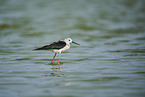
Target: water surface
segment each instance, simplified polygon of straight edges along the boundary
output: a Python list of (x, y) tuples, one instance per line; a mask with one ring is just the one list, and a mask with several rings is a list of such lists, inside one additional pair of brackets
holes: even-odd
[[(0, 97), (144, 97), (145, 93), (145, 89), (144, 85), (145, 81), (145, 28), (145, 21), (145, 9), (143, 0), (116, 0), (118, 1), (110, 0), (40, 0), (1, 0), (0, 3)], [(57, 65), (58, 55), (54, 61), (54, 65), (50, 64), (52, 58), (55, 53), (44, 51), (33, 51), (33, 49), (58, 40), (62, 40), (68, 37), (82, 45), (78, 46), (72, 44), (70, 49), (61, 54), (61, 69), (60, 73)]]

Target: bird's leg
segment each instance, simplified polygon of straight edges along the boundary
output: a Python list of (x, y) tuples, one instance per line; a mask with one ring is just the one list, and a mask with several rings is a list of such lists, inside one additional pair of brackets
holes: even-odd
[(51, 62), (51, 64), (52, 64), (55, 57), (57, 53), (56, 52)]
[(59, 69), (60, 71), (60, 57), (61, 53), (60, 51), (59, 56), (58, 63)]

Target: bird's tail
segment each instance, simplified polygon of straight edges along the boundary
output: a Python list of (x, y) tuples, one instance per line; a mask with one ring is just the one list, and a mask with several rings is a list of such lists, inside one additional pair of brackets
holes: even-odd
[(37, 49), (33, 49), (36, 50), (44, 50), (41, 48), (35, 48)]

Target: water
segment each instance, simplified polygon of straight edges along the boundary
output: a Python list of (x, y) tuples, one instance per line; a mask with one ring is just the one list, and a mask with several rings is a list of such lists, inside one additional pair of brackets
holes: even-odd
[[(116, 0), (118, 1), (110, 0), (40, 0), (1, 0), (0, 3), (0, 97), (144, 97), (145, 93), (145, 59), (145, 17), (145, 6), (144, 8), (145, 1), (141, 0)], [(79, 46), (72, 44), (70, 49), (61, 54), (61, 70), (60, 73), (57, 64), (58, 54), (54, 61), (54, 65), (50, 64), (52, 58), (55, 53), (44, 51), (31, 51), (34, 49), (57, 40), (66, 38), (70, 37), (81, 45)]]

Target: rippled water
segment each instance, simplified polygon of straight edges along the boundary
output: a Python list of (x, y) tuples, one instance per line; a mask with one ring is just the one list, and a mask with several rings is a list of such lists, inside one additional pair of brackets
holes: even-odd
[[(145, 93), (145, 26), (145, 13), (144, 0), (72, 0), (0, 0), (0, 97), (144, 97)], [(55, 53), (44, 51), (33, 51), (33, 49), (58, 40), (70, 37), (75, 41), (82, 45), (78, 46), (71, 44), (71, 48), (61, 54), (61, 69), (60, 73), (57, 65), (58, 55), (55, 60), (54, 65), (50, 64), (52, 58)]]

